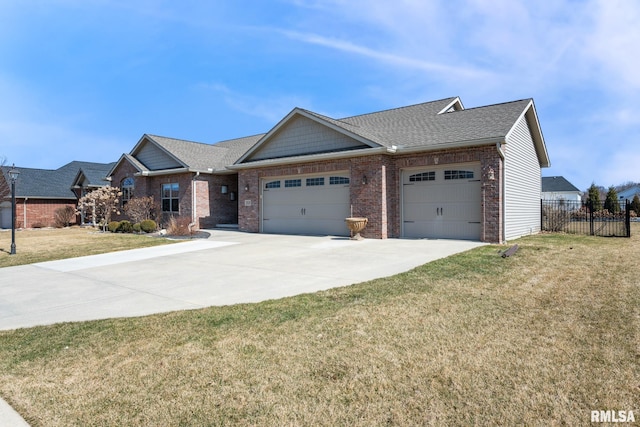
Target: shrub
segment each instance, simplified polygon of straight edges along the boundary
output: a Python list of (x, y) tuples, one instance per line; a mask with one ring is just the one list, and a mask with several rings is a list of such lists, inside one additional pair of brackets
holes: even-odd
[(189, 226), (190, 222), (190, 218), (186, 217), (170, 217), (167, 226), (167, 234), (175, 236), (187, 236), (192, 235), (195, 231), (195, 229), (190, 229)]
[(117, 232), (126, 233), (132, 233), (133, 231), (133, 226), (131, 222), (127, 220), (123, 220), (122, 222), (121, 220), (117, 229)]
[(70, 225), (71, 221), (75, 218), (76, 213), (74, 208), (70, 206), (65, 206), (60, 208), (59, 208), (54, 211), (54, 223), (55, 227), (60, 228), (66, 227)]
[(156, 209), (156, 205), (153, 196), (148, 196), (144, 197), (135, 197), (130, 199), (125, 206), (124, 209), (125, 214), (134, 222), (141, 222), (148, 219), (153, 218), (154, 212)]
[(110, 232), (114, 233), (118, 230), (120, 223), (119, 221), (112, 221), (108, 223), (107, 228)]
[(157, 225), (155, 221), (151, 220), (144, 220), (140, 222), (140, 229), (146, 233), (151, 233), (157, 230)]
[(140, 233), (141, 231), (141, 227), (140, 223), (137, 223), (133, 224), (133, 231), (136, 233)]

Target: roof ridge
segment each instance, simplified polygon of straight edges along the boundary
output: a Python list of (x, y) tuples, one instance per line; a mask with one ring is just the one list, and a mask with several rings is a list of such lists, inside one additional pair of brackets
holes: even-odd
[(460, 113), (484, 108), (493, 107), (510, 104), (512, 104), (525, 101), (531, 101), (534, 99), (532, 98), (526, 98), (518, 100), (510, 101), (509, 101), (498, 103), (478, 106), (474, 107), (466, 108), (459, 110), (452, 111), (446, 114), (455, 113)]
[(385, 109), (378, 111), (367, 113), (356, 115), (345, 117), (338, 119), (333, 119), (339, 121), (356, 118), (357, 117), (362, 117), (382, 113), (386, 113), (391, 111), (400, 110), (411, 108), (424, 105), (453, 100), (460, 97), (448, 97), (441, 99), (437, 100), (418, 103), (413, 104), (405, 106), (391, 108)]
[(190, 143), (203, 145), (208, 146), (213, 146), (214, 144), (196, 141), (189, 140), (170, 137), (165, 136), (146, 133), (147, 136), (154, 138), (161, 138), (174, 141)]

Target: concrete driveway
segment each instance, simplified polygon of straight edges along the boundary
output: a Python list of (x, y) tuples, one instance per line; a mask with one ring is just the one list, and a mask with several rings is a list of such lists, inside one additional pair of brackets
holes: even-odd
[(71, 321), (140, 316), (163, 312), (261, 301), (323, 290), (396, 274), (431, 261), (480, 246), (480, 242), (445, 240), (414, 240), (396, 239), (352, 241), (341, 237), (252, 234), (233, 231), (210, 230), (211, 238), (194, 240), (177, 244), (0, 269), (0, 330), (5, 330)]

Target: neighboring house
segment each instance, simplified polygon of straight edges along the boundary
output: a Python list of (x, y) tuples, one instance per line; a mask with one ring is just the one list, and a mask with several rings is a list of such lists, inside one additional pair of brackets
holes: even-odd
[[(106, 180), (107, 172), (112, 168), (113, 164), (104, 164), (87, 162), (73, 161), (55, 170), (50, 170), (16, 167), (20, 172), (16, 185), (16, 226), (25, 228), (38, 227), (45, 227), (54, 225), (54, 215), (56, 210), (65, 206), (76, 208), (78, 196), (89, 189), (110, 184)], [(10, 194), (0, 202), (0, 228), (11, 228), (11, 207)], [(3, 167), (0, 179), (9, 182), (8, 172), (11, 167)]]
[(562, 176), (553, 176), (551, 177), (542, 177), (542, 189), (541, 198), (544, 200), (560, 200), (581, 202), (582, 192)]
[(640, 185), (635, 185), (633, 186), (628, 188), (622, 191), (618, 192), (618, 196), (621, 201), (627, 200), (632, 201), (633, 201), (634, 196), (638, 195), (639, 198), (640, 196)]
[(145, 134), (129, 154), (124, 154), (109, 173), (113, 186), (129, 185), (134, 195), (153, 195), (160, 203), (164, 215), (180, 215), (202, 228), (236, 223), (241, 231), (269, 233), (348, 235), (344, 220), (348, 216), (367, 217), (370, 222), (362, 234), (367, 237), (448, 238), (501, 242), (540, 231), (541, 167), (549, 167), (549, 158), (533, 101), (529, 99), (475, 108), (465, 109), (460, 99), (456, 97), (411, 106), (340, 119), (331, 118), (296, 107), (267, 133), (210, 145)]

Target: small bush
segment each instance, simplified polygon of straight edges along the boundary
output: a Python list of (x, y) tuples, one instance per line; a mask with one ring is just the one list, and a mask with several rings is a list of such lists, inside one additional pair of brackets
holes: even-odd
[(147, 233), (151, 233), (157, 230), (157, 225), (155, 221), (151, 220), (144, 220), (140, 222), (140, 227), (143, 232)]
[(137, 223), (133, 224), (133, 231), (136, 233), (140, 233), (141, 231), (141, 227), (140, 223)]
[(190, 218), (186, 217), (171, 217), (168, 222), (167, 227), (167, 234), (175, 236), (189, 236), (195, 233), (196, 229), (190, 229), (189, 226), (190, 222)]
[(121, 220), (117, 229), (117, 232), (126, 233), (132, 233), (133, 231), (133, 226), (131, 222), (127, 220), (123, 220), (122, 222)]
[(114, 233), (118, 230), (120, 223), (119, 221), (112, 221), (108, 223), (107, 228), (110, 232)]
[(66, 206), (59, 208), (54, 211), (54, 224), (56, 228), (61, 228), (69, 226), (71, 222), (74, 218), (76, 214), (75, 209), (70, 206)]

